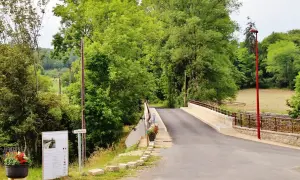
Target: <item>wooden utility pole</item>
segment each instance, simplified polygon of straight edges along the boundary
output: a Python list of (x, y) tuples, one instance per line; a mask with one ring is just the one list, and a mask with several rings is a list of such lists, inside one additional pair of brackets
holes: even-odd
[[(85, 116), (85, 79), (84, 68), (84, 41), (82, 37), (81, 44), (81, 115), (82, 125), (82, 129), (86, 129)], [(83, 164), (85, 163), (86, 159), (86, 134), (82, 134), (82, 154)]]
[(186, 69), (185, 71), (185, 75), (184, 80), (185, 78), (184, 87), (184, 107), (188, 106), (187, 105), (187, 78)]

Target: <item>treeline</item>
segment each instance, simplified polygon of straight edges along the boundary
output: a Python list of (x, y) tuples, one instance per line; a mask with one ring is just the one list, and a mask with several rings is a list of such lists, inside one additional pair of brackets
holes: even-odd
[(1, 8), (0, 17), (0, 146), (3, 147), (11, 146), (20, 148), (33, 159), (35, 166), (40, 164), (42, 156), (41, 132), (46, 131), (53, 131), (68, 130), (70, 133), (69, 137), (70, 143), (70, 158), (73, 159), (76, 155), (76, 136), (71, 133), (73, 129), (81, 128), (80, 117), (80, 106), (70, 103), (69, 98), (65, 95), (60, 95), (51, 91), (52, 82), (50, 78), (43, 75), (43, 49), (41, 52), (38, 43), (39, 31), (41, 26), (42, 14), (46, 5), (44, 0), (39, 1), (37, 7), (26, 0), (8, 1), (4, 0), (0, 0)]
[[(259, 44), (259, 83), (261, 88), (287, 88), (295, 91), (295, 95), (291, 99), (287, 100), (287, 105), (291, 107), (289, 113), (291, 117), (296, 118), (300, 116), (300, 30), (296, 29), (284, 33), (282, 32), (274, 32), (270, 35), (262, 40)], [(240, 78), (237, 82), (240, 88), (255, 88), (255, 39), (254, 34), (250, 33), (250, 28), (255, 28), (255, 23), (249, 21), (248, 26), (244, 32), (245, 36), (245, 40), (239, 44), (234, 63), (240, 73)]]
[[(127, 0), (123, 1), (115, 0), (110, 1), (88, 0), (68, 1), (54, 9), (54, 13), (62, 19), (62, 29), (54, 37), (53, 41), (55, 58), (61, 59), (73, 52), (80, 57), (80, 42), (83, 37), (86, 65), (86, 104), (87, 144), (89, 152), (93, 151), (96, 146), (104, 147), (115, 142), (120, 137), (123, 124), (133, 124), (137, 118), (142, 99), (148, 99), (152, 102), (159, 101), (164, 101), (171, 107), (182, 105), (185, 94), (188, 99), (195, 99), (220, 102), (228, 98), (234, 98), (238, 88), (236, 81), (240, 78), (238, 69), (233, 65), (237, 44), (232, 35), (238, 26), (229, 18), (230, 12), (236, 10), (240, 4), (233, 0), (194, 1), (190, 2), (175, 0), (165, 1), (145, 0), (140, 7), (135, 0)], [(74, 81), (68, 86), (66, 91), (72, 104), (80, 104), (80, 62), (75, 60), (72, 64), (71, 70), (74, 75)]]
[[(270, 35), (262, 40), (259, 44), (259, 72), (260, 86), (263, 88), (288, 88), (294, 90), (295, 86), (295, 79), (300, 71), (300, 30), (292, 30), (285, 33), (278, 33), (274, 32)], [(255, 43), (254, 45), (255, 39), (254, 34), (249, 32), (250, 28), (251, 27), (255, 28), (255, 24), (251, 21), (247, 24), (250, 26), (245, 31), (245, 41), (239, 44), (239, 47), (236, 54), (236, 59), (234, 63), (242, 75), (241, 79), (238, 83), (241, 88), (251, 88), (255, 87)]]

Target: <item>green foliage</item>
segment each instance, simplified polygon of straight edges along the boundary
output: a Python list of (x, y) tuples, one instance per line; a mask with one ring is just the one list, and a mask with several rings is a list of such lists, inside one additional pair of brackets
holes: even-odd
[[(146, 15), (144, 10), (137, 6), (135, 2), (131, 1), (123, 1), (102, 2), (90, 0), (90, 1), (75, 3), (69, 2), (63, 5), (57, 6), (54, 11), (56, 15), (60, 16), (65, 24), (66, 28), (62, 29), (54, 38), (54, 54), (63, 57), (67, 56), (71, 52), (79, 53), (79, 44), (81, 36), (85, 36), (86, 82), (86, 116), (87, 128), (89, 133), (87, 134), (89, 151), (92, 152), (95, 147), (106, 147), (112, 144), (119, 139), (122, 134), (122, 128), (123, 124), (135, 124), (139, 114), (141, 103), (141, 99), (151, 95), (154, 90), (154, 79), (151, 73), (148, 72), (150, 63), (149, 60), (153, 56), (149, 54), (152, 48), (151, 44), (156, 40), (155, 27), (155, 19)], [(77, 60), (72, 64), (71, 71), (74, 75), (70, 84), (66, 90), (72, 102), (76, 104), (80, 104), (80, 65)], [(67, 72), (63, 77), (63, 82), (67, 80)]]
[(24, 154), (26, 153), (20, 152), (10, 152), (6, 153), (4, 161), (4, 165), (8, 166), (23, 165), (29, 165), (31, 164), (31, 160)]
[(297, 77), (296, 76), (295, 95), (288, 101), (288, 105), (293, 109), (290, 111), (289, 112), (290, 116), (294, 118), (298, 118), (300, 115), (300, 71)]
[(268, 49), (268, 56), (266, 60), (267, 66), (267, 71), (272, 73), (274, 74), (274, 78), (279, 87), (286, 87), (293, 88), (294, 86), (294, 79), (297, 74), (300, 70), (300, 49), (293, 42), (285, 41), (278, 41), (275, 43), (270, 45)]
[[(282, 88), (288, 88), (293, 89), (295, 84), (294, 80), (296, 76), (299, 71), (299, 48), (300, 30), (292, 30), (286, 33), (276, 33), (274, 32), (263, 40), (259, 45), (259, 75), (260, 87), (263, 88), (275, 87)], [(255, 28), (255, 23), (248, 18), (249, 21), (248, 26), (245, 30), (245, 41), (241, 43), (236, 53), (235, 65), (242, 75), (241, 81), (238, 83), (241, 88), (251, 88), (255, 87), (255, 69), (256, 71), (255, 62), (255, 39), (254, 34), (248, 31), (253, 27)]]
[(18, 160), (13, 157), (9, 158), (7, 158), (4, 160), (4, 164), (8, 166), (19, 165), (20, 163)]
[[(71, 130), (79, 125), (78, 121), (79, 117), (80, 109), (70, 105), (65, 97), (48, 92), (51, 84), (50, 78), (39, 75), (39, 80), (40, 90), (38, 93), (34, 91), (35, 83), (34, 73), (31, 59), (30, 50), (23, 47), (4, 45), (0, 45), (0, 62), (1, 66), (0, 71), (0, 100), (1, 104), (0, 109), (0, 127), (2, 132), (5, 132), (5, 136), (2, 136), (3, 142), (9, 144), (16, 143), (21, 147), (26, 147), (27, 153), (37, 161), (41, 158), (40, 140), (41, 132), (45, 131), (60, 130), (64, 129)], [(71, 136), (71, 140), (75, 140)], [(23, 53), (28, 51), (28, 54)]]
[(247, 26), (244, 31), (245, 39), (243, 43), (244, 48), (246, 48), (247, 49), (249, 54), (255, 54), (255, 48), (254, 48), (255, 46), (256, 38), (254, 33), (250, 32), (251, 28), (256, 29), (255, 22), (254, 22), (249, 18), (251, 17), (247, 17), (248, 22), (247, 25)]
[(160, 43), (161, 48), (159, 54), (161, 71), (157, 72), (161, 79), (160, 83), (164, 92), (164, 96), (167, 100), (170, 107), (183, 104), (183, 96), (185, 88), (185, 72), (187, 75), (187, 86), (189, 98), (194, 99), (220, 102), (227, 98), (233, 98), (237, 90), (234, 73), (236, 69), (233, 65), (230, 57), (234, 52), (232, 48), (231, 36), (236, 27), (234, 23), (229, 17), (229, 9), (236, 8), (240, 6), (233, 1), (219, 2), (221, 1), (195, 1), (191, 2), (175, 1), (162, 3), (154, 1), (147, 2), (154, 7), (153, 12), (162, 23), (164, 28), (164, 33)]

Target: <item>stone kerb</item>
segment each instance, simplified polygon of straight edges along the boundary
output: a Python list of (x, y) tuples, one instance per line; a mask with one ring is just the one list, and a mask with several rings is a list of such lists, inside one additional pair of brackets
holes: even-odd
[(129, 162), (127, 163), (129, 167), (130, 168), (136, 168), (137, 166), (137, 162)]
[(124, 163), (120, 163), (119, 166), (120, 169), (128, 169), (129, 168), (128, 164)]
[(141, 160), (141, 159), (137, 161), (137, 165), (140, 166), (144, 164), (144, 160)]
[(111, 172), (115, 172), (120, 170), (121, 169), (117, 166), (106, 166), (105, 171)]
[(104, 170), (102, 169), (91, 169), (93, 170), (89, 170), (88, 173), (93, 176), (101, 175), (104, 174)]

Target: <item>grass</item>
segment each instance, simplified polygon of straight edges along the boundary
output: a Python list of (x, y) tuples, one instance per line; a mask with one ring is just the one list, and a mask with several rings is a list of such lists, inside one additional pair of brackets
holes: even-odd
[[(30, 168), (28, 178), (27, 176), (27, 180), (41, 180), (42, 178), (42, 169), (40, 168)], [(6, 176), (5, 172), (5, 168), (2, 166), (0, 166), (0, 179), (3, 180), (7, 180), (8, 178)]]
[[(93, 153), (93, 154), (88, 160), (88, 161), (82, 171), (86, 173), (89, 169), (99, 168), (103, 169), (107, 165), (117, 165), (120, 163), (126, 163), (132, 161), (140, 160), (140, 156), (123, 156), (119, 157), (118, 155), (121, 153), (133, 151), (138, 149), (137, 145), (128, 148), (127, 149), (125, 145), (126, 135), (125, 135), (120, 142), (111, 147), (107, 149), (99, 149)], [(137, 170), (143, 169), (143, 166), (136, 168), (138, 169), (121, 170), (118, 172), (108, 172), (103, 175), (99, 176), (82, 176), (79, 172), (77, 163), (69, 164), (69, 177), (64, 179), (85, 180), (94, 180), (98, 179), (105, 180), (114, 180), (119, 179), (126, 176), (135, 176)], [(42, 179), (42, 168), (31, 168), (29, 171), (29, 175), (26, 180), (37, 180)], [(151, 157), (145, 164), (144, 166), (152, 166), (160, 158), (156, 157)], [(0, 180), (7, 180), (4, 167), (0, 166)], [(124, 127), (124, 134), (128, 134), (131, 128), (129, 127)]]
[(168, 107), (167, 104), (167, 102), (160, 102), (158, 103), (151, 103), (150, 102), (149, 107), (160, 108), (164, 108)]
[[(106, 180), (114, 180), (126, 177), (129, 177), (136, 176), (137, 172), (138, 171), (143, 169), (146, 167), (151, 167), (155, 165), (156, 163), (160, 158), (160, 157), (153, 156), (149, 158), (149, 160), (142, 166), (140, 166), (135, 169), (121, 170), (118, 172), (107, 172), (103, 175), (95, 176), (81, 176), (78, 172), (73, 174), (72, 173), (70, 178), (76, 180), (99, 180), (97, 179)], [(124, 156), (126, 157), (122, 157), (116, 158), (118, 159), (113, 162), (118, 163), (133, 161), (134, 161), (140, 158), (137, 156)]]
[[(286, 104), (286, 100), (290, 99), (293, 95), (294, 91), (283, 89), (261, 89), (260, 92), (260, 106), (261, 112), (271, 112), (275, 113), (286, 114), (289, 109), (289, 108)], [(250, 111), (256, 111), (256, 90), (254, 89), (246, 89), (244, 90), (240, 90), (238, 94), (236, 99), (236, 103), (226, 103), (225, 108), (229, 110)]]
[(118, 165), (120, 163), (127, 163), (132, 161), (136, 161), (140, 159), (140, 156), (120, 156), (122, 157), (117, 157), (112, 161), (108, 164), (111, 165)]
[(136, 144), (126, 149), (125, 152), (130, 152), (138, 149), (138, 144)]

